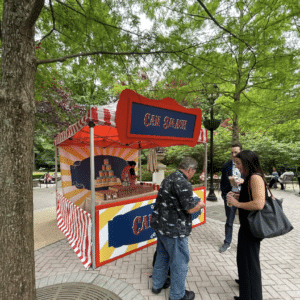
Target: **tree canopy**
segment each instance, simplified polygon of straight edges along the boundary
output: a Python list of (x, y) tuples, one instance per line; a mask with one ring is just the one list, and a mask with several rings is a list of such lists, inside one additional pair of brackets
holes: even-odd
[[(222, 119), (230, 117), (233, 122), (233, 140), (237, 140), (240, 132), (250, 130), (255, 131), (259, 128), (273, 134), (278, 138), (285, 138), (285, 128), (290, 128), (292, 138), (298, 138), (299, 126), (298, 90), (299, 48), (299, 3), (293, 0), (285, 1), (215, 1), (206, 2), (200, 1), (152, 1), (151, 4), (140, 1), (121, 3), (117, 1), (106, 2), (74, 1), (50, 1), (43, 11), (36, 25), (39, 39), (36, 44), (39, 67), (36, 83), (36, 99), (41, 99), (41, 80), (70, 91), (72, 100), (85, 105), (102, 104), (117, 98), (121, 90), (128, 87), (150, 98), (159, 99), (170, 96), (183, 105), (202, 108), (204, 116), (208, 116), (211, 105), (208, 100), (214, 83), (218, 85), (220, 96), (215, 105), (215, 114)], [(141, 30), (142, 16), (146, 16), (154, 23), (146, 30)], [(67, 118), (62, 110), (65, 125), (71, 123), (71, 113)], [(60, 78), (52, 79), (59, 72)]]
[[(238, 140), (240, 131), (261, 128), (273, 133), (282, 138), (279, 134), (281, 125), (293, 124), (296, 133), (299, 129), (299, 106), (294, 105), (299, 101), (298, 97), (299, 43), (299, 16), (300, 9), (298, 1), (237, 1), (209, 1), (204, 3), (199, 0), (194, 2), (188, 1), (152, 1), (145, 11), (148, 17), (153, 20), (157, 38), (157, 42), (171, 49), (182, 47), (184, 51), (173, 53), (161, 66), (164, 70), (164, 80), (151, 86), (149, 82), (146, 92), (159, 98), (170, 96), (186, 105), (199, 106), (208, 112), (207, 100), (212, 92), (212, 84), (217, 84), (221, 96), (217, 101), (217, 105), (221, 106), (220, 116), (230, 116), (233, 122), (233, 140)], [(138, 85), (127, 82), (133, 88)]]
[[(244, 149), (255, 151), (258, 154), (262, 168), (266, 174), (271, 173), (273, 166), (282, 171), (289, 169), (295, 172), (300, 165), (300, 142), (290, 141), (283, 142), (275, 140), (273, 136), (257, 131), (259, 132), (250, 132), (241, 134), (239, 139)], [(232, 136), (231, 131), (226, 128), (219, 127), (214, 136), (214, 146), (213, 169), (213, 173), (219, 172), (219, 175), (223, 164), (230, 159), (231, 140)], [(177, 166), (182, 158), (187, 155), (196, 158), (202, 171), (203, 166), (204, 156), (204, 149), (203, 145), (198, 145), (192, 148), (189, 147), (175, 146), (168, 148), (163, 162), (166, 164), (170, 164)], [(207, 168), (211, 168), (209, 164)]]

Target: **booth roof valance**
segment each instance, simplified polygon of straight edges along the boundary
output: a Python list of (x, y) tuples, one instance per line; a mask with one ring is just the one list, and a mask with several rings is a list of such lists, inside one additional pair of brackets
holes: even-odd
[[(94, 144), (101, 147), (125, 147), (139, 149), (143, 149), (157, 147), (166, 147), (174, 145), (178, 145), (178, 142), (174, 143), (171, 139), (167, 140), (147, 141), (147, 140), (131, 142), (130, 144), (125, 144), (121, 142), (118, 135), (118, 131), (116, 127), (116, 114), (118, 102), (102, 106), (96, 106), (92, 107), (88, 110), (87, 114), (74, 124), (70, 126), (64, 131), (60, 133), (55, 137), (54, 142), (55, 145), (65, 146), (70, 145), (90, 145), (90, 131), (89, 124), (91, 120), (95, 124), (94, 131)], [(198, 143), (207, 143), (207, 130), (202, 128), (201, 127)], [(180, 144), (184, 145), (184, 141)]]

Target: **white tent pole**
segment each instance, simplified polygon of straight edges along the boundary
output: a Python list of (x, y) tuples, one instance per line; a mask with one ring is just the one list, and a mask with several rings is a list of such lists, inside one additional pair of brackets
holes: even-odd
[(139, 168), (140, 182), (142, 182), (142, 172), (141, 157), (141, 150), (139, 150)]
[(205, 181), (204, 181), (206, 192), (207, 190), (207, 142), (204, 143), (205, 148), (205, 152), (204, 163), (205, 177)]
[(56, 208), (57, 206), (57, 174), (58, 166), (57, 153), (58, 155), (57, 150), (57, 146), (55, 146), (55, 177), (56, 191), (56, 195), (55, 193), (56, 197)]
[(94, 150), (94, 128), (95, 124), (93, 122), (89, 122), (90, 132), (90, 178), (91, 198), (91, 205), (92, 225), (92, 268), (95, 269), (96, 267), (96, 263), (95, 242), (95, 171)]

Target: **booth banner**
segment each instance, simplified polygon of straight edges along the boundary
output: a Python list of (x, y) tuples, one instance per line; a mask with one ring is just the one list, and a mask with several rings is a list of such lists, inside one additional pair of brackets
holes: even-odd
[[(129, 204), (126, 200), (122, 203), (113, 203), (110, 208), (108, 204), (103, 206), (106, 208), (101, 209), (101, 205), (97, 207), (96, 216), (96, 265), (97, 267), (101, 265), (109, 262), (151, 245), (156, 242), (156, 236), (155, 232), (150, 226), (152, 214), (156, 199), (156, 196), (150, 196), (136, 199)], [(204, 209), (192, 215), (192, 222), (193, 228), (206, 222), (205, 211)], [(204, 192), (206, 188), (198, 188), (193, 191), (195, 196), (205, 200)]]
[[(79, 206), (85, 201), (85, 199), (91, 195), (90, 157), (90, 146), (85, 146), (72, 145), (68, 146), (59, 146), (59, 155), (61, 171), (62, 188), (64, 197), (68, 199), (76, 205)], [(113, 147), (107, 148), (102, 148), (95, 145), (94, 150), (95, 173), (94, 180), (95, 180), (100, 176), (98, 172), (102, 172), (104, 164), (107, 163), (110, 169), (110, 173), (116, 178), (121, 178), (122, 171), (128, 165), (126, 161), (134, 161), (138, 164), (138, 150), (129, 148), (117, 148)], [(97, 187), (96, 190), (105, 189), (105, 187)]]
[(120, 141), (125, 144), (137, 143), (139, 141), (143, 141), (152, 142), (154, 146), (149, 147), (165, 147), (173, 145), (182, 145), (195, 146), (198, 142), (202, 121), (202, 112), (200, 108), (186, 108), (180, 105), (172, 98), (164, 98), (160, 100), (155, 100), (144, 97), (129, 89), (126, 89), (121, 92), (116, 111), (116, 125)]
[(96, 252), (100, 266), (103, 262), (107, 262), (128, 254), (155, 242), (155, 234), (153, 230), (150, 226), (151, 216), (155, 202), (156, 196), (149, 197), (151, 198), (144, 201), (140, 201), (127, 204), (118, 203), (118, 205), (102, 209), (96, 210), (96, 236), (98, 226), (98, 253), (96, 249)]
[[(205, 223), (206, 221), (206, 207), (197, 212), (192, 215), (192, 226), (195, 227)], [(194, 189), (194, 195), (198, 197), (205, 202), (205, 189), (204, 187), (200, 187), (202, 188)]]
[(57, 193), (57, 224), (60, 229), (65, 235), (69, 242), (69, 243), (81, 261), (85, 268), (89, 268), (92, 263), (91, 238), (91, 230), (92, 224), (91, 215), (75, 205), (59, 193)]

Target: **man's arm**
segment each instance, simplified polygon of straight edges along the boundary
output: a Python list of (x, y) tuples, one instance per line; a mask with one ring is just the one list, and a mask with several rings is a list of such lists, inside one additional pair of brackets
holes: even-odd
[(174, 183), (174, 190), (180, 202), (182, 209), (191, 214), (192, 214), (198, 211), (202, 208), (206, 206), (205, 205), (203, 201), (199, 201), (195, 206), (195, 198), (194, 200), (192, 185), (186, 180), (180, 182)]
[(230, 182), (228, 177), (232, 174), (229, 174), (230, 170), (230, 167), (232, 167), (231, 162), (232, 161), (229, 161), (223, 165), (222, 169), (222, 173), (221, 177), (220, 186), (223, 198), (230, 190), (231, 192), (231, 187)]
[(201, 199), (194, 208), (187, 210), (188, 213), (191, 214), (198, 212), (200, 210), (205, 207), (205, 204)]

